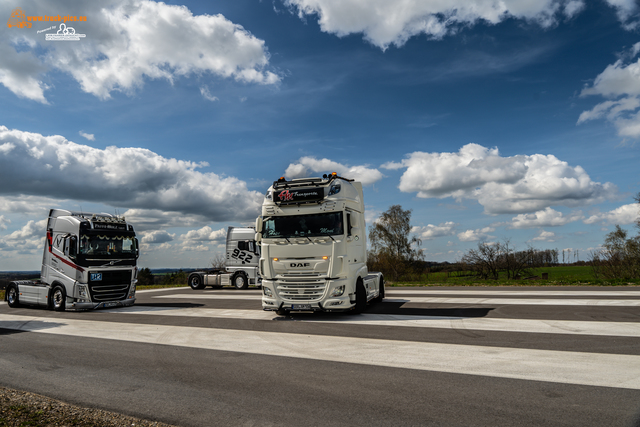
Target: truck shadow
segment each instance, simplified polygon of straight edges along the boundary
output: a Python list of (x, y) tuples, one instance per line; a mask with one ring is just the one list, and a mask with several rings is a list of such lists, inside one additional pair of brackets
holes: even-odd
[(188, 303), (173, 303), (137, 303), (132, 307), (144, 307), (165, 308), (195, 308), (204, 306), (204, 304)]
[(4, 321), (0, 320), (0, 336), (5, 335), (9, 335), (27, 332), (32, 332), (56, 328), (64, 325), (64, 323), (35, 320), (31, 320), (22, 322), (12, 321)]
[(412, 316), (445, 317), (468, 317), (470, 318), (485, 317), (495, 308), (489, 307), (463, 307), (441, 308), (430, 308), (408, 307), (402, 307), (406, 302), (385, 302), (368, 306), (364, 313), (371, 314), (404, 315)]
[(476, 318), (485, 317), (495, 308), (491, 307), (465, 307), (435, 308), (401, 307), (406, 303), (399, 301), (373, 304), (367, 307), (362, 316), (356, 315), (351, 312), (338, 313), (324, 312), (298, 312), (290, 313), (285, 316), (273, 317), (275, 321), (300, 320), (344, 321), (370, 320), (377, 315), (386, 316), (390, 316), (384, 321), (406, 320), (402, 318), (395, 318), (392, 316), (404, 316), (434, 318)]

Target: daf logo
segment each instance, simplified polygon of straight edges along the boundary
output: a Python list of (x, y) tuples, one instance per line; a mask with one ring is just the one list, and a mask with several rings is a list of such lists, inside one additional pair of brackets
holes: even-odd
[(310, 265), (310, 263), (290, 263), (290, 267), (295, 268), (309, 267)]

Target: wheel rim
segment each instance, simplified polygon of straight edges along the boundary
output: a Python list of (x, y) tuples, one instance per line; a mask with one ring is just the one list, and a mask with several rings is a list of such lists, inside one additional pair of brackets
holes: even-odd
[(235, 285), (237, 288), (241, 288), (244, 287), (245, 283), (244, 277), (241, 275), (239, 276), (237, 276), (235, 280)]
[(63, 300), (63, 295), (61, 290), (60, 289), (56, 289), (53, 296), (53, 302), (55, 307), (61, 307)]
[(8, 301), (10, 304), (14, 304), (16, 300), (17, 296), (17, 294), (15, 288), (12, 287), (9, 291), (8, 294)]

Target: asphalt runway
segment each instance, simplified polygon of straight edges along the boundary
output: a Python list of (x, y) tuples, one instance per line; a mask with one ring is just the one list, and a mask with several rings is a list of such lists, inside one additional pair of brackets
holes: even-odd
[(0, 385), (47, 395), (67, 402), (185, 426), (239, 425), (244, 426), (294, 425), (353, 426), (562, 426), (640, 426), (640, 289), (632, 287), (388, 288), (386, 301), (369, 306), (363, 315), (312, 313), (282, 316), (260, 310), (260, 290), (208, 289), (197, 291), (186, 288), (139, 291), (134, 307), (63, 313), (28, 307), (11, 309), (4, 302), (0, 306)]

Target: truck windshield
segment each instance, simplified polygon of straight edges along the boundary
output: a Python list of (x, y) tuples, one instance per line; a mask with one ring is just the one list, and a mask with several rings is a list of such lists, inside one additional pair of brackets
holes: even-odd
[(344, 234), (342, 216), (342, 212), (334, 212), (332, 213), (327, 213), (304, 215), (269, 217), (264, 219), (262, 237), (267, 238), (313, 237), (312, 236), (340, 235)]
[(84, 255), (88, 258), (130, 258), (135, 257), (136, 253), (135, 240), (135, 236), (131, 235), (105, 233), (100, 232), (95, 234), (81, 234), (79, 248), (79, 254)]

